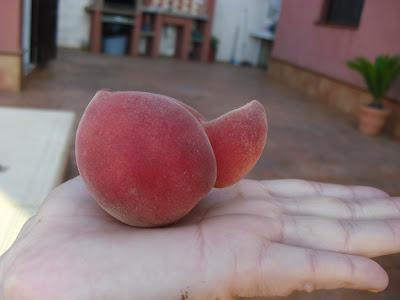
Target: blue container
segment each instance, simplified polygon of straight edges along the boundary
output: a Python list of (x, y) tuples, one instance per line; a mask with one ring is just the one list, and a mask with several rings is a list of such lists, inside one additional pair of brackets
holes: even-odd
[(128, 41), (128, 37), (124, 35), (117, 35), (113, 36), (105, 37), (103, 43), (104, 49), (104, 53), (112, 55), (124, 55), (126, 52)]

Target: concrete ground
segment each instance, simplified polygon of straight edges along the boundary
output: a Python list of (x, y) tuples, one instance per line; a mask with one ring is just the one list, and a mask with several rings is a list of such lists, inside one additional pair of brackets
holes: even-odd
[[(252, 68), (238, 67), (225, 64), (204, 64), (166, 59), (153, 60), (144, 58), (112, 57), (71, 50), (60, 49), (57, 60), (40, 70), (36, 70), (27, 81), (22, 93), (0, 93), (0, 105), (6, 105), (71, 110), (75, 112), (79, 118), (87, 104), (97, 90), (104, 88), (116, 90), (144, 90), (169, 95), (190, 104), (210, 119), (244, 104), (251, 99), (257, 99), (265, 105), (268, 114), (270, 130), (268, 143), (264, 155), (249, 176), (253, 178), (300, 178), (349, 184), (360, 184), (376, 186), (394, 194), (400, 194), (400, 142), (385, 136), (374, 138), (361, 135), (355, 127), (355, 122), (324, 104), (303, 96), (279, 83), (267, 80), (266, 71)], [(72, 157), (69, 176), (77, 174)]]
[[(251, 99), (257, 99), (265, 105), (269, 117), (270, 134), (267, 147), (261, 159), (249, 176), (253, 178), (298, 178), (350, 184), (373, 185), (395, 195), (400, 195), (400, 142), (386, 136), (372, 138), (361, 135), (356, 129), (354, 120), (315, 100), (310, 99), (279, 83), (267, 80), (266, 71), (252, 68), (238, 67), (225, 64), (204, 64), (166, 59), (153, 60), (145, 58), (113, 57), (92, 54), (74, 50), (60, 49), (57, 60), (30, 75), (22, 93), (0, 93), (0, 105), (71, 110), (75, 112), (79, 118), (87, 104), (97, 90), (104, 88), (115, 90), (141, 90), (164, 94), (174, 97), (191, 105), (210, 119), (244, 104)], [(303, 294), (294, 296), (290, 299), (322, 299), (326, 300), (359, 299), (383, 299), (388, 300), (400, 298), (400, 272), (396, 270), (400, 263), (400, 258), (392, 256), (382, 260), (391, 273), (392, 284), (387, 292), (376, 295), (346, 292), (317, 293), (312, 296)], [(77, 172), (72, 147), (68, 173), (68, 177), (76, 176)]]

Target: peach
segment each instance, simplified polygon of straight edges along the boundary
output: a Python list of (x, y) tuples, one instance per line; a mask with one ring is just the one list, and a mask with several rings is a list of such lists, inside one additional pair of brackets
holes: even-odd
[(214, 187), (225, 187), (233, 184), (238, 181), (252, 169), (260, 157), (266, 144), (267, 132), (267, 125), (266, 114), (263, 105), (254, 99), (253, 101), (238, 109), (232, 111), (212, 121), (204, 123), (205, 129), (212, 146), (217, 162), (217, 179)]
[(95, 96), (86, 109), (79, 124), (76, 137), (76, 155), (79, 172), (94, 198), (105, 211), (124, 223), (135, 226), (148, 227), (164, 225), (177, 221), (189, 212), (214, 187), (224, 187), (236, 182), (250, 171), (260, 157), (266, 143), (267, 125), (264, 107), (259, 102), (253, 101), (241, 108), (208, 122), (199, 112), (187, 105), (170, 97), (142, 92), (118, 92), (100, 91)]
[(101, 207), (114, 217), (127, 224), (147, 227), (167, 224), (176, 221), (189, 212), (212, 188), (216, 179), (216, 164), (211, 145), (201, 124), (184, 107), (164, 96), (138, 92), (116, 92), (100, 91), (95, 95), (82, 116), (76, 135), (76, 158), (79, 171), (89, 190)]
[(265, 109), (260, 102), (253, 100), (245, 106), (227, 113), (217, 119), (207, 122), (203, 116), (197, 111), (191, 107), (181, 102), (180, 103), (194, 115), (203, 125), (210, 140), (217, 162), (217, 179), (214, 187), (225, 187), (233, 184), (238, 181), (248, 173), (254, 166), (259, 159), (265, 146), (266, 142), (268, 128)]
[(170, 99), (172, 100), (179, 104), (189, 111), (199, 122), (203, 123), (205, 120), (205, 118), (196, 110), (190, 106), (182, 102), (172, 98)]

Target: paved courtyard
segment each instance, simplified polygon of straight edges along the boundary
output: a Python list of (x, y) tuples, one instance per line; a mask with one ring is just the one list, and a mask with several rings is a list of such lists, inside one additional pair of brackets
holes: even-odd
[[(226, 64), (202, 64), (194, 62), (185, 62), (168, 59), (151, 60), (145, 58), (111, 57), (72, 50), (61, 49), (57, 59), (44, 68), (36, 71), (28, 77), (22, 94), (0, 92), (0, 105), (70, 110), (75, 112), (79, 118), (90, 99), (98, 89), (107, 88), (115, 90), (141, 90), (169, 95), (190, 104), (209, 118), (213, 118), (227, 111), (242, 105), (252, 99), (257, 99), (265, 105), (269, 117), (270, 133), (267, 147), (260, 161), (248, 177), (255, 178), (299, 178), (350, 184), (372, 185), (385, 190), (393, 195), (400, 195), (400, 141), (384, 136), (373, 138), (361, 135), (356, 129), (354, 120), (315, 100), (310, 99), (279, 83), (267, 80), (266, 70), (233, 66)], [(359, 299), (399, 299), (400, 273), (397, 268), (400, 264), (400, 259), (396, 256), (383, 259), (390, 272), (392, 284), (388, 291), (379, 295), (357, 294), (361, 298), (355, 298), (356, 293), (340, 292), (295, 295), (292, 299), (322, 299), (326, 300)], [(67, 177), (77, 176), (72, 146)]]
[[(152, 60), (143, 58), (115, 57), (96, 55), (78, 51), (61, 49), (57, 60), (51, 63), (46, 67), (31, 74), (21, 94), (0, 92), (0, 105), (73, 110), (79, 117), (97, 89), (108, 88), (115, 90), (142, 90), (165, 94), (181, 100), (193, 106), (210, 119), (241, 105), (252, 99), (257, 99), (265, 105), (268, 115), (270, 130), (269, 140), (264, 154), (258, 164), (249, 176), (253, 178), (300, 178), (336, 182), (346, 184), (364, 184), (379, 187), (392, 194), (400, 194), (400, 142), (386, 136), (371, 138), (359, 134), (352, 119), (315, 100), (310, 99), (279, 83), (267, 80), (266, 71), (257, 69), (233, 66), (226, 64), (204, 64), (166, 59)], [(70, 176), (77, 174), (71, 150)]]

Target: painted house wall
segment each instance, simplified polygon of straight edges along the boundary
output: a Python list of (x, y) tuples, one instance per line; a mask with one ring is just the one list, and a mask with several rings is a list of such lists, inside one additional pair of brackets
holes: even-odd
[(21, 59), (22, 48), (21, 44), (22, 36), (21, 30), (22, 24), (22, 0), (0, 0), (0, 90), (19, 91), (22, 83), (21, 74), (22, 70)]
[[(274, 57), (337, 79), (346, 81), (361, 87), (365, 86), (358, 74), (348, 69), (345, 64), (346, 60), (358, 56), (365, 56), (371, 59), (380, 54), (400, 54), (400, 0), (366, 0), (363, 11), (359, 28), (354, 30), (350, 29), (325, 26), (316, 24), (321, 16), (324, 0), (283, 0), (282, 5), (280, 21), (278, 26), (277, 35), (273, 52)], [(390, 92), (389, 96), (400, 100), (400, 80), (398, 80)]]
[(0, 52), (11, 54), (10, 53), (16, 54), (21, 52), (21, 12), (22, 14), (21, 1), (19, 0), (0, 0), (0, 39)]

